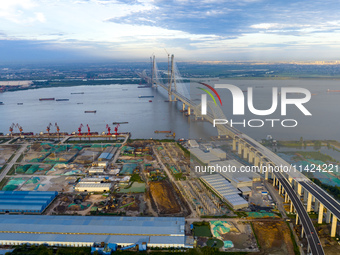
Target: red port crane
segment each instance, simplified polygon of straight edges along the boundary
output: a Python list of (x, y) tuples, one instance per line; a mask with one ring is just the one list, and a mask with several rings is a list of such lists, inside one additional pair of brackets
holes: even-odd
[(50, 129), (52, 125), (50, 122), (49, 124), (46, 129), (46, 130), (48, 133), (49, 136), (50, 134)]
[(108, 131), (108, 135), (113, 135), (110, 133), (111, 129), (110, 126), (107, 124), (106, 127)]
[(16, 126), (13, 122), (12, 124), (9, 128), (9, 130), (11, 134), (12, 137), (13, 132), (13, 128)]
[(79, 136), (81, 136), (82, 135), (81, 130), (83, 126), (83, 124), (80, 124), (79, 129), (78, 127)]
[(57, 123), (55, 123), (55, 125), (57, 130), (58, 136), (59, 134), (60, 129)]
[(117, 124), (114, 130), (115, 131), (115, 135), (118, 136), (118, 128), (120, 125), (121, 124)]
[(89, 125), (87, 123), (88, 132), (87, 136), (88, 134), (90, 137), (91, 134)]
[(23, 129), (17, 122), (16, 126), (19, 130), (21, 136), (22, 134)]

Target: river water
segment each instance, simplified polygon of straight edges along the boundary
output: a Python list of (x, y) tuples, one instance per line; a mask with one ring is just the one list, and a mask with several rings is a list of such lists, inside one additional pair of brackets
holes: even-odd
[[(49, 123), (53, 124), (51, 132), (55, 132), (54, 122), (57, 122), (62, 132), (71, 132), (76, 131), (81, 123), (85, 126), (90, 125), (91, 131), (104, 132), (107, 123), (111, 126), (113, 132), (114, 126), (111, 122), (130, 122), (119, 127), (119, 132), (131, 132), (133, 138), (165, 138), (165, 134), (155, 134), (154, 130), (170, 130), (176, 133), (176, 138), (198, 138), (218, 134), (210, 123), (198, 122), (190, 122), (185, 114), (179, 111), (182, 107), (181, 102), (173, 103), (165, 102), (167, 96), (163, 88), (137, 88), (137, 85), (125, 85), (113, 84), (111, 85), (63, 87), (37, 89), (0, 93), (0, 102), (5, 102), (0, 107), (0, 132), (7, 133), (12, 123), (19, 123), (23, 128), (25, 132), (46, 132), (46, 127)], [(313, 94), (311, 100), (304, 105), (311, 112), (313, 116), (306, 116), (294, 106), (287, 106), (287, 116), (281, 116), (280, 107), (271, 116), (255, 116), (246, 109), (245, 116), (232, 116), (232, 96), (227, 90), (219, 89), (223, 104), (222, 109), (228, 119), (233, 117), (233, 121), (239, 121), (253, 119), (295, 119), (299, 124), (295, 127), (284, 128), (279, 124), (272, 127), (268, 123), (258, 128), (235, 125), (236, 128), (258, 140), (270, 135), (275, 139), (289, 140), (298, 139), (302, 136), (305, 139), (327, 139), (340, 140), (340, 92), (327, 93), (327, 89), (340, 90), (340, 84), (338, 80), (307, 79), (296, 80), (219, 80), (219, 83), (235, 84), (245, 91), (249, 87), (254, 87), (254, 107), (260, 109), (269, 109), (272, 102), (271, 87), (301, 87), (306, 88)], [(193, 85), (190, 92), (193, 98), (200, 98), (200, 94), (204, 93)], [(47, 98), (45, 97), (66, 98), (70, 101), (39, 101), (39, 98)], [(138, 98), (139, 95), (153, 95), (155, 98)], [(83, 113), (88, 110), (96, 110), (96, 113)], [(76, 92), (84, 92), (84, 94), (70, 94)], [(87, 131), (86, 126), (82, 131)], [(15, 132), (19, 132), (16, 127)], [(243, 94), (247, 97), (247, 93)]]

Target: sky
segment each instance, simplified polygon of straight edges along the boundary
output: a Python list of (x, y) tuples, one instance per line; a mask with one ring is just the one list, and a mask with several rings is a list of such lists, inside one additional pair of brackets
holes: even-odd
[(193, 61), (197, 60), (218, 61), (295, 61), (340, 60), (340, 1), (336, 0), (225, 0), (76, 0), (0, 0), (0, 61), (75, 61), (148, 60), (153, 53), (159, 59), (167, 59), (167, 53), (174, 54), (179, 61)]

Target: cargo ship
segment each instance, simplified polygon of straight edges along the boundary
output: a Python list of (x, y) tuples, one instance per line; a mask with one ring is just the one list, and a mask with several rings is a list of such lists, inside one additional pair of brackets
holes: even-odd
[(0, 105), (4, 105), (4, 103), (2, 102), (0, 102)]
[(141, 85), (136, 88), (150, 88), (152, 86), (150, 85)]
[(89, 110), (87, 111), (83, 111), (86, 113), (96, 113), (96, 110)]
[(39, 101), (53, 101), (56, 99), (54, 98), (39, 98)]
[(171, 131), (163, 131), (155, 130), (154, 133), (171, 133)]
[(113, 122), (112, 124), (116, 125), (117, 124), (128, 124), (130, 122)]
[(17, 103), (17, 105), (23, 105), (23, 103)]
[(56, 101), (69, 101), (69, 99), (56, 99)]
[(340, 92), (340, 90), (332, 90), (328, 89), (327, 92)]
[(70, 94), (84, 94), (84, 92), (73, 92)]
[(143, 96), (139, 95), (138, 98), (154, 98), (154, 96)]

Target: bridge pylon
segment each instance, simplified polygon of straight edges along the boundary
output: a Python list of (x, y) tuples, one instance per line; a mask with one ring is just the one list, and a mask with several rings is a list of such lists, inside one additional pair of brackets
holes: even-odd
[[(168, 95), (169, 101), (177, 101), (177, 99), (175, 96), (173, 99), (173, 95), (172, 90), (177, 91), (177, 87), (175, 74), (174, 65), (174, 56), (172, 53), (171, 58), (171, 65), (170, 80), (168, 86)], [(174, 84), (174, 86), (171, 85)]]
[(157, 81), (157, 76), (156, 72), (157, 72), (156, 68), (155, 55), (153, 55), (152, 58), (152, 68), (151, 72), (152, 70), (151, 85), (152, 87), (156, 87), (158, 86)]

